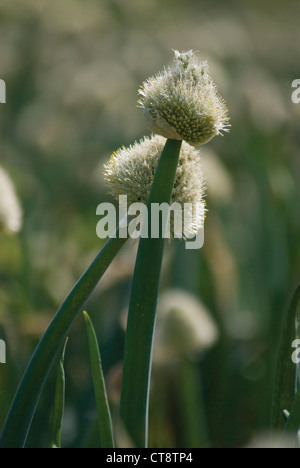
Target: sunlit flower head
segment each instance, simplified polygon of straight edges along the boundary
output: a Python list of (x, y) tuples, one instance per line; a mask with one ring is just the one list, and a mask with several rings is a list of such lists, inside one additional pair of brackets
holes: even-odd
[(175, 51), (174, 65), (165, 69), (164, 71), (149, 79), (144, 83), (139, 91), (141, 97), (139, 101), (140, 107), (144, 109), (144, 115), (150, 130), (167, 138), (171, 139), (184, 140), (194, 146), (201, 146), (223, 131), (227, 131), (229, 126), (228, 112), (224, 101), (218, 93), (216, 86), (210, 76), (207, 62), (199, 63), (195, 54), (191, 51), (181, 53)]
[(8, 232), (13, 233), (20, 231), (22, 223), (22, 213), (18, 198), (17, 198), (13, 184), (10, 178), (6, 172), (0, 167), (0, 231)]
[[(117, 199), (122, 195), (127, 195), (128, 204), (139, 203), (147, 204), (159, 160), (165, 145), (166, 141), (163, 137), (156, 135), (150, 137), (146, 137), (132, 146), (128, 147), (122, 147), (112, 155), (105, 167), (104, 177), (112, 195)], [(171, 226), (170, 232), (177, 238), (193, 235), (197, 233), (199, 229), (203, 227), (205, 218), (204, 185), (204, 179), (202, 171), (199, 153), (195, 148), (184, 142), (183, 143), (180, 154), (171, 201), (171, 204), (177, 203), (180, 209), (174, 211), (174, 222)], [(175, 220), (177, 216), (182, 218), (183, 208), (185, 217), (184, 224), (184, 232), (180, 232), (176, 231), (176, 224)]]

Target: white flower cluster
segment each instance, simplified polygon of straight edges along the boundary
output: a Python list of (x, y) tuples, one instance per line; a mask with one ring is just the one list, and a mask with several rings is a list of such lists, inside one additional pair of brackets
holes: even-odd
[(199, 63), (193, 51), (182, 53), (175, 51), (175, 63), (173, 67), (168, 67), (164, 71), (149, 79), (144, 83), (139, 91), (141, 98), (139, 102), (140, 107), (144, 109), (144, 115), (150, 130), (167, 138), (171, 139), (184, 140), (195, 147), (205, 144), (222, 131), (227, 131), (229, 124), (228, 112), (224, 101), (218, 93), (216, 86), (210, 77), (207, 62)]
[[(110, 189), (112, 195), (117, 199), (121, 195), (127, 195), (129, 204), (140, 202), (147, 205), (148, 200), (155, 173), (166, 141), (163, 137), (156, 135), (151, 137), (146, 137), (142, 140), (129, 147), (123, 147), (114, 153), (106, 165), (104, 174), (106, 182)], [(178, 213), (174, 212), (174, 224), (171, 223), (171, 231), (175, 237), (179, 238), (197, 233), (199, 229), (203, 227), (205, 215), (204, 188), (204, 179), (199, 154), (195, 148), (184, 142), (183, 142), (180, 154), (172, 195), (171, 204), (176, 203), (181, 207)], [(184, 234), (176, 231), (176, 215), (182, 216), (183, 209), (185, 218)]]

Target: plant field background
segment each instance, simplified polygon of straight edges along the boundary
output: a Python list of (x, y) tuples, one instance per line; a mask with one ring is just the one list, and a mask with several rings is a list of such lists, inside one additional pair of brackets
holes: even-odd
[[(161, 285), (162, 293), (174, 287), (192, 295), (203, 303), (218, 327), (219, 339), (211, 349), (199, 353), (154, 363), (150, 407), (150, 447), (243, 447), (269, 431), (275, 365), (283, 314), (300, 277), (300, 220), (299, 199), (300, 181), (299, 132), (300, 106), (291, 102), (292, 81), (300, 77), (299, 2), (291, 0), (285, 2), (174, 0), (51, 0), (2, 0), (0, 7), (0, 77), (7, 83), (7, 104), (0, 106), (0, 164), (12, 177), (23, 211), (23, 229), (18, 235), (0, 234), (0, 337), (7, 342), (7, 364), (0, 364), (0, 427), (3, 422), (18, 383), (37, 342), (63, 299), (102, 245), (96, 234), (96, 208), (102, 201), (111, 201), (102, 176), (103, 164), (118, 147), (129, 144), (149, 133), (136, 105), (138, 88), (143, 81), (172, 61), (172, 50), (198, 50), (198, 57), (209, 62), (211, 73), (227, 103), (232, 126), (229, 134), (215, 139), (202, 149), (203, 167), (207, 181), (207, 214), (204, 249), (187, 251), (181, 241), (167, 246)], [(124, 335), (123, 323), (128, 303), (136, 249), (130, 240), (108, 271), (87, 306), (97, 332), (113, 415), (117, 418)], [(65, 356), (66, 384), (66, 404), (63, 429), (63, 446), (68, 447), (96, 446), (97, 438), (96, 409), (93, 394), (84, 321), (81, 316), (72, 329)], [(28, 440), (28, 447), (42, 447), (48, 444), (55, 383), (55, 371), (44, 390)]]

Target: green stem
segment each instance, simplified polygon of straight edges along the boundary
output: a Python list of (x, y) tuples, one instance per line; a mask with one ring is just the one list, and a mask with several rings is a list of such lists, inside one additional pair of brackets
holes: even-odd
[(284, 429), (284, 433), (289, 434), (293, 434), (295, 435), (295, 439), (296, 441), (298, 434), (299, 429), (300, 431), (300, 392), (297, 392), (294, 401), (291, 412), (287, 421)]
[[(130, 436), (137, 447), (147, 447), (148, 432), (149, 383), (151, 370), (152, 348), (158, 294), (164, 246), (164, 239), (160, 232), (159, 238), (141, 238), (140, 242), (135, 269), (130, 303), (126, 336), (121, 401), (121, 417)], [(170, 203), (180, 153), (181, 141), (173, 140), (167, 140), (166, 144), (160, 159), (148, 202), (148, 233), (151, 232), (151, 209), (154, 203)]]
[(201, 378), (198, 362), (193, 362), (184, 357), (179, 366), (179, 381), (178, 383), (179, 402), (181, 414), (181, 431), (184, 442), (184, 447), (189, 448), (203, 448), (208, 446), (208, 436), (205, 418), (205, 408), (203, 398)]
[(296, 337), (296, 322), (300, 312), (300, 287), (299, 285), (295, 292), (289, 309), (284, 321), (278, 358), (277, 363), (273, 400), (273, 405), (272, 426), (274, 430), (283, 430), (285, 423), (280, 408), (280, 407), (290, 412), (295, 397), (296, 389), (296, 367), (291, 358), (292, 352), (292, 344)]
[(17, 391), (3, 428), (0, 440), (0, 448), (20, 448), (24, 446), (36, 407), (41, 393), (55, 358), (63, 343), (77, 315), (81, 310), (102, 276), (118, 252), (127, 240), (125, 239), (120, 239), (117, 232), (114, 237), (109, 239), (93, 262), (77, 283), (56, 314), (39, 343), (30, 361)]
[(67, 343), (67, 339), (66, 339), (63, 350), (61, 358), (58, 365), (56, 383), (54, 403), (52, 422), (51, 429), (51, 438), (49, 448), (61, 448), (61, 434), (65, 403), (65, 379), (64, 360), (66, 347)]

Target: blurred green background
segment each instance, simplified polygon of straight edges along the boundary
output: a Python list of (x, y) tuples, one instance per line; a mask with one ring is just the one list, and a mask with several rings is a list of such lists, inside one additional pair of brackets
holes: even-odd
[[(136, 103), (139, 84), (172, 61), (172, 50), (197, 50), (199, 59), (208, 59), (212, 76), (227, 103), (232, 126), (230, 134), (216, 138), (202, 150), (204, 171), (207, 179), (207, 216), (204, 249), (187, 251), (179, 240), (167, 247), (162, 280), (162, 292), (175, 287), (200, 299), (219, 328), (219, 339), (211, 349), (192, 355), (183, 355), (167, 362), (154, 364), (150, 412), (150, 447), (244, 447), (256, 437), (269, 430), (273, 379), (282, 316), (300, 277), (299, 148), (300, 105), (291, 103), (292, 81), (300, 76), (299, 0), (276, 1), (126, 0), (2, 0), (0, 7), (0, 76), (7, 84), (7, 104), (0, 106), (0, 164), (13, 180), (23, 212), (23, 228), (17, 235), (0, 234), (0, 338), (7, 342), (7, 364), (0, 364), (0, 428), (3, 422), (18, 382), (41, 335), (61, 302), (102, 245), (96, 234), (96, 208), (102, 201), (111, 201), (102, 178), (103, 165), (118, 146), (130, 144), (148, 133)], [(87, 307), (97, 331), (113, 413), (117, 417), (124, 334), (122, 320), (128, 304), (136, 247), (130, 240), (107, 273)], [(72, 329), (66, 354), (67, 395), (62, 444), (66, 447), (95, 446), (97, 438), (96, 415), (83, 319), (79, 317)], [(28, 441), (28, 447), (47, 447), (55, 375), (51, 375), (41, 399)]]

